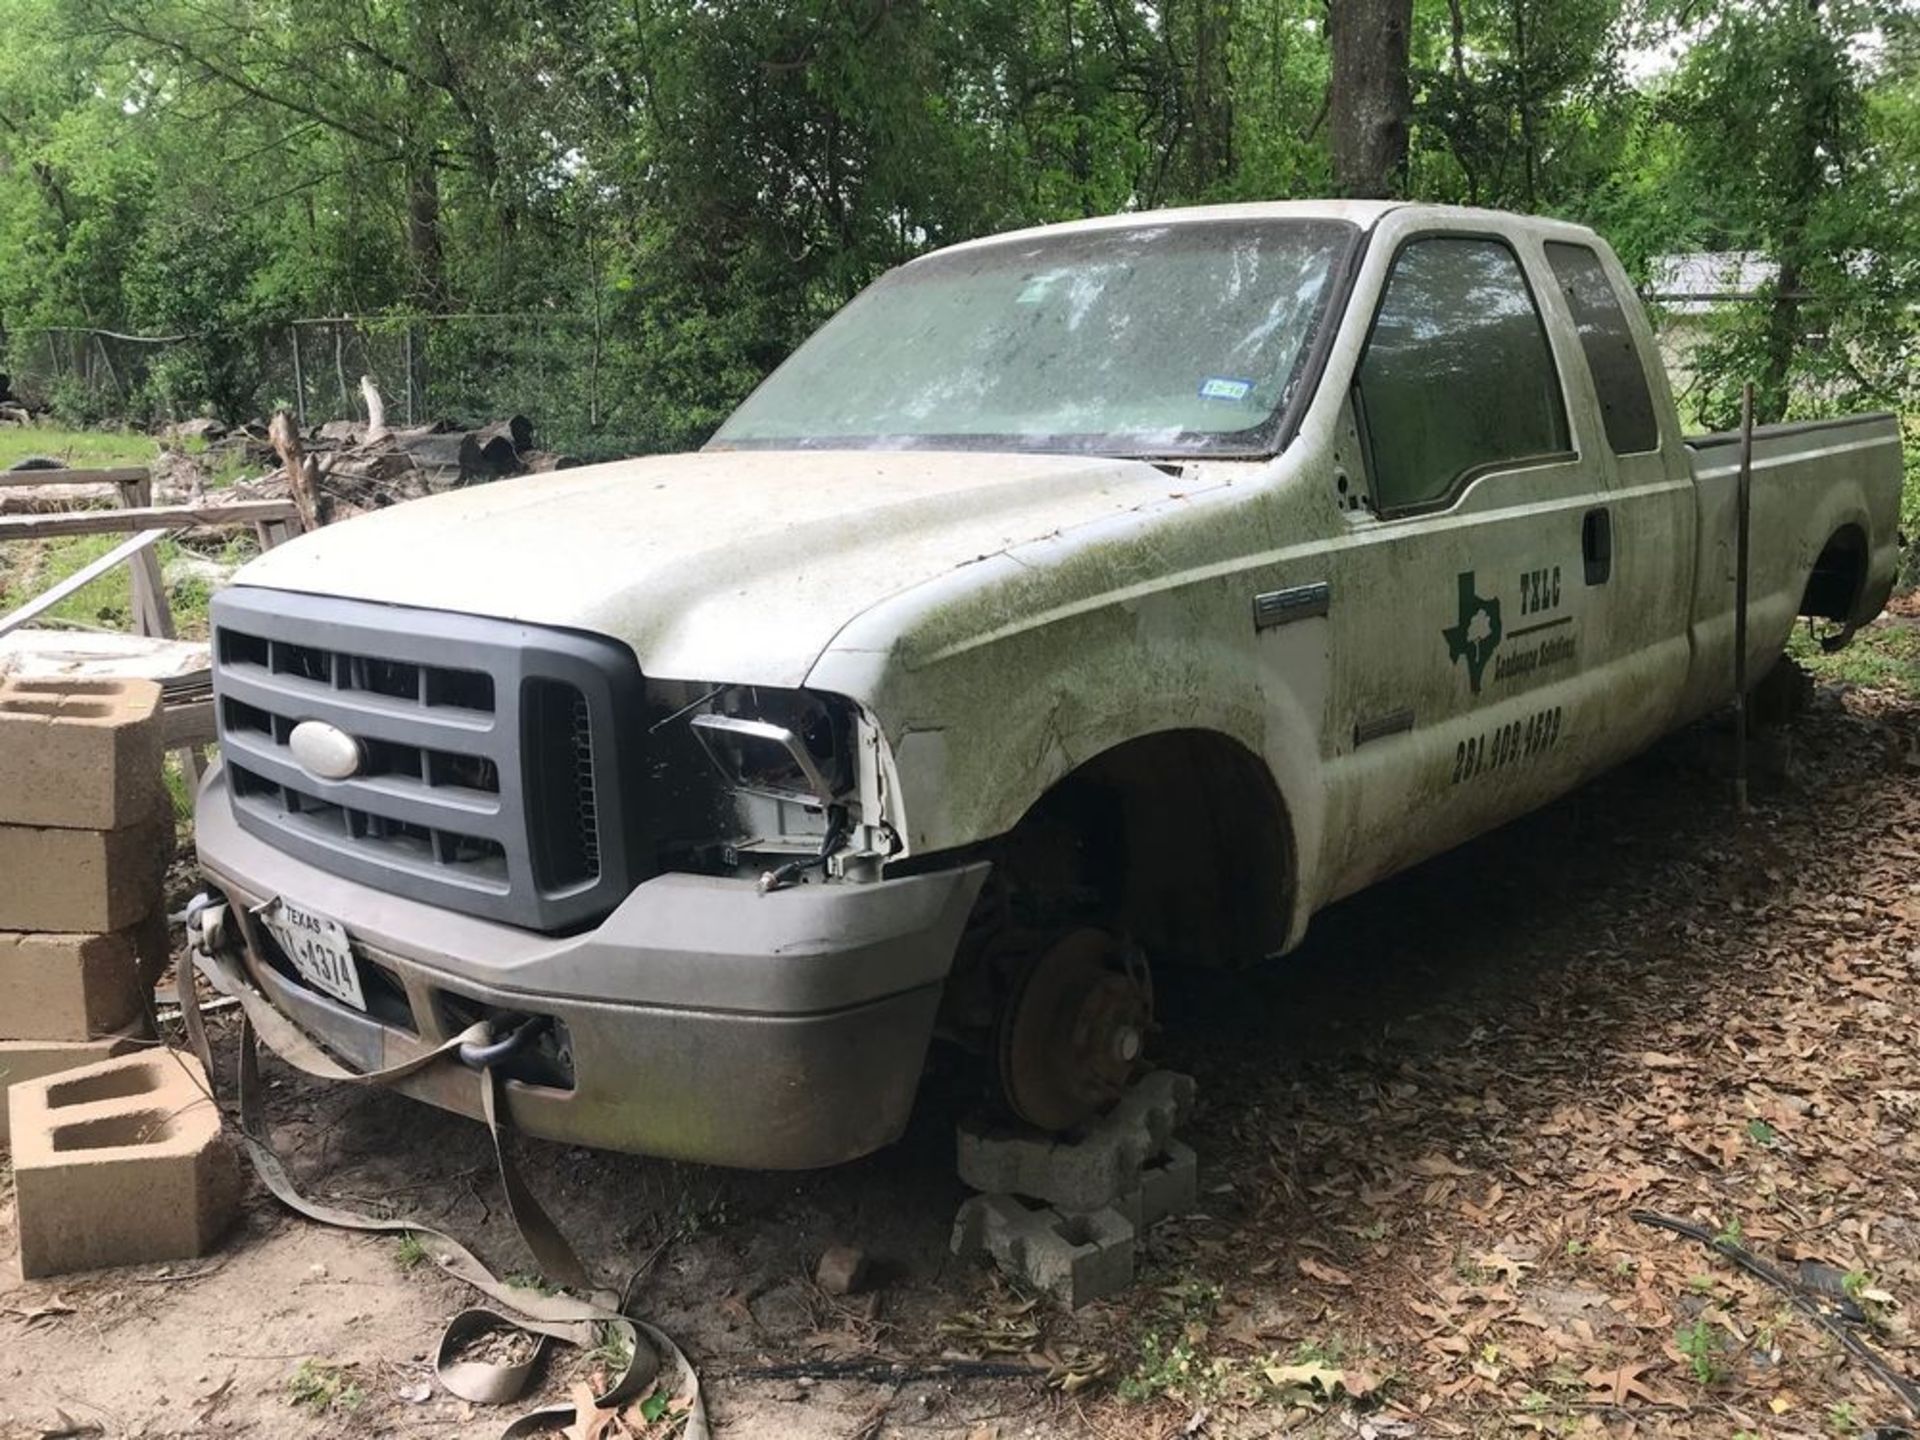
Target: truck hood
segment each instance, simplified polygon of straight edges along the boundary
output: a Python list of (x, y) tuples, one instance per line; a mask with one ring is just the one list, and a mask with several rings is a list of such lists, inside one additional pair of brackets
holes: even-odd
[(916, 584), (1066, 528), (1193, 491), (1195, 485), (1140, 461), (1048, 455), (961, 452), (745, 451), (658, 456), (491, 483), (395, 506), (300, 537), (243, 567), (237, 583), (479, 615), (599, 633), (631, 646), (646, 673), (659, 677), (797, 687), (838, 630), (869, 607)]

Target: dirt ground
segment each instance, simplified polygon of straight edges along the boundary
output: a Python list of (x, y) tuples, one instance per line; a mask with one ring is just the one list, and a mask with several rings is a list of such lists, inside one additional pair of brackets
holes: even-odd
[[(1920, 708), (1892, 692), (1826, 686), (1791, 730), (1783, 773), (1756, 782), (1757, 815), (1735, 826), (1720, 734), (1702, 726), (1555, 806), (1321, 916), (1304, 951), (1251, 976), (1163, 977), (1161, 1059), (1198, 1077), (1202, 1207), (1153, 1234), (1133, 1293), (1070, 1316), (946, 1255), (959, 1187), (950, 1170), (952, 1111), (930, 1093), (904, 1142), (855, 1166), (803, 1176), (723, 1172), (520, 1141), (526, 1170), (574, 1241), (615, 1282), (645, 1265), (638, 1309), (676, 1336), (701, 1368), (718, 1433), (726, 1439), (1327, 1434), (1391, 1437), (1597, 1432), (1619, 1435), (1857, 1436), (1920, 1420), (1775, 1292), (1693, 1242), (1631, 1221), (1637, 1207), (1696, 1218), (1788, 1270), (1818, 1260), (1866, 1318), (1857, 1331), (1902, 1371), (1920, 1376), (1911, 1316), (1920, 1283)], [(421, 1251), (297, 1221), (256, 1189), (237, 1234), (211, 1260), (23, 1285), (10, 1259), (0, 1271), (0, 1436), (494, 1436), (510, 1417), (430, 1393), (428, 1362), (441, 1325), (467, 1298)], [(277, 1144), (311, 1194), (435, 1223), (470, 1239), (504, 1272), (528, 1266), (505, 1219), (483, 1129), (392, 1096), (328, 1089), (269, 1061)], [(836, 1301), (810, 1283), (812, 1261), (833, 1241), (862, 1245), (879, 1266), (871, 1293)], [(557, 1396), (602, 1362), (564, 1351), (545, 1386)], [(0, 1255), (12, 1252), (11, 1176), (0, 1178)]]

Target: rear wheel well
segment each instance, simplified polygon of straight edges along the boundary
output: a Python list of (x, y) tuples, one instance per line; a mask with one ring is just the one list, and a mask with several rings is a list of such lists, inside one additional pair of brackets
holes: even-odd
[(1864, 532), (1856, 525), (1848, 524), (1835, 531), (1826, 543), (1811, 569), (1798, 611), (1803, 616), (1846, 622), (1854, 616), (1868, 573), (1868, 547)]
[(1155, 960), (1216, 965), (1257, 959), (1283, 946), (1292, 918), (1294, 859), (1290, 822), (1266, 764), (1240, 742), (1213, 730), (1184, 729), (1146, 735), (1101, 753), (1055, 784), (1007, 835), (987, 847), (1003, 883), (995, 888), (1020, 924), (1037, 925), (1092, 921), (1123, 934)]

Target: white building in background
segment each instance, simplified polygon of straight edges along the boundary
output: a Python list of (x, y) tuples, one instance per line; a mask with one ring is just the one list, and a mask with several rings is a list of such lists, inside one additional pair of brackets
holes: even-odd
[(1676, 395), (1685, 397), (1695, 376), (1690, 362), (1693, 351), (1705, 336), (1710, 315), (1734, 304), (1752, 304), (1770, 288), (1778, 275), (1778, 265), (1759, 251), (1701, 251), (1661, 255), (1652, 260), (1643, 292)]

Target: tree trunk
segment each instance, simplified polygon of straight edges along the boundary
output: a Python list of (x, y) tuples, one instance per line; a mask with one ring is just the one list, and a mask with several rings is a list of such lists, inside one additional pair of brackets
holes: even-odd
[(1802, 340), (1800, 293), (1802, 279), (1800, 267), (1796, 260), (1789, 258), (1781, 261), (1768, 311), (1764, 342), (1762, 371), (1755, 389), (1755, 421), (1759, 424), (1777, 423), (1787, 418), (1791, 397), (1793, 363)]
[(1537, 209), (1537, 183), (1538, 163), (1533, 100), (1530, 92), (1532, 69), (1526, 20), (1526, 0), (1513, 0), (1513, 59), (1519, 86), (1516, 103), (1523, 150), (1523, 191), (1528, 212)]
[(408, 250), (412, 268), (415, 303), (426, 310), (439, 309), (443, 296), (443, 273), (440, 228), (440, 200), (437, 169), (429, 155), (410, 162), (407, 178), (407, 228)]
[(1333, 61), (1328, 100), (1335, 188), (1346, 197), (1393, 198), (1404, 190), (1412, 103), (1409, 73), (1412, 0), (1329, 0), (1329, 31)]
[(1775, 423), (1787, 418), (1791, 406), (1794, 363), (1805, 336), (1802, 298), (1805, 268), (1821, 253), (1810, 240), (1815, 210), (1828, 187), (1824, 169), (1829, 163), (1844, 170), (1848, 160), (1843, 134), (1835, 127), (1830, 86), (1844, 64), (1836, 52), (1838, 43), (1822, 30), (1820, 15), (1822, 0), (1807, 0), (1802, 23), (1807, 26), (1792, 74), (1799, 124), (1782, 189), (1781, 221), (1772, 252), (1778, 269), (1765, 327), (1761, 373), (1755, 388), (1756, 423)]
[(1233, 0), (1197, 0), (1195, 16), (1192, 123), (1192, 185), (1197, 195), (1231, 176), (1233, 121), (1230, 51), (1235, 6)]

